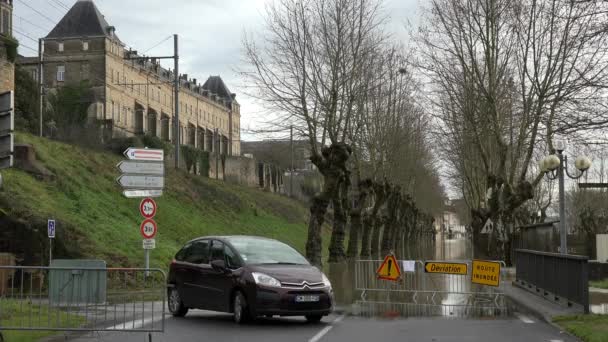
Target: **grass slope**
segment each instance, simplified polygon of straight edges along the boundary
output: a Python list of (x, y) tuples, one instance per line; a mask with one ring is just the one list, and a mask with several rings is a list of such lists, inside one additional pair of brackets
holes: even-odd
[(608, 315), (579, 315), (577, 316), (567, 316), (555, 317), (553, 320), (568, 331), (578, 337), (585, 342), (608, 342)]
[[(139, 213), (139, 199), (128, 199), (123, 197), (115, 179), (119, 174), (115, 166), (123, 157), (111, 153), (89, 150), (24, 134), (17, 134), (17, 142), (34, 144), (38, 160), (56, 175), (55, 181), (42, 181), (22, 171), (14, 169), (3, 171), (4, 185), (0, 193), (0, 211), (14, 218), (34, 222), (45, 233), (46, 218), (56, 218), (58, 228), (58, 238), (69, 251), (76, 251), (86, 258), (98, 258), (106, 260), (109, 266), (141, 266), (143, 258), (142, 241), (139, 231), (139, 225), (142, 219)], [(275, 238), (285, 242), (303, 252), (307, 235), (308, 208), (301, 203), (282, 196), (176, 171), (168, 163), (164, 195), (157, 200), (158, 210), (155, 219), (158, 223), (157, 248), (151, 252), (151, 265), (165, 268), (177, 250), (186, 241), (198, 236), (232, 234), (251, 234)], [(325, 244), (329, 240), (325, 233)]]

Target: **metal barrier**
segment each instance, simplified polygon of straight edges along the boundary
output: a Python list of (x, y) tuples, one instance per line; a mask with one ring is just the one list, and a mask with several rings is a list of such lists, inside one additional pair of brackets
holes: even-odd
[[(382, 264), (383, 260), (357, 260), (355, 268), (355, 289), (361, 292), (361, 299), (356, 302), (355, 310), (360, 310), (359, 314), (373, 316), (383, 312), (395, 312), (405, 316), (503, 316), (508, 314), (507, 301), (500, 287), (496, 288), (471, 283), (472, 264), (471, 260), (450, 260), (444, 262), (455, 263), (467, 263), (469, 271), (467, 275), (463, 275), (432, 273), (425, 273), (425, 261), (415, 260), (415, 272), (402, 272), (400, 279), (396, 281), (390, 281), (379, 279), (376, 274), (378, 267)], [(433, 260), (427, 262), (443, 262)], [(503, 267), (505, 262), (500, 261)]]
[(588, 257), (584, 256), (561, 254), (520, 249), (515, 251), (516, 280), (516, 284), (522, 287), (538, 294), (552, 301), (571, 307), (576, 304), (581, 305), (585, 313), (589, 313), (589, 287), (588, 289), (589, 272)]
[(165, 273), (159, 269), (125, 268), (72, 268), (50, 267), (8, 266), (0, 266), (0, 332), (4, 330), (84, 331), (164, 332), (165, 325), (166, 281)]

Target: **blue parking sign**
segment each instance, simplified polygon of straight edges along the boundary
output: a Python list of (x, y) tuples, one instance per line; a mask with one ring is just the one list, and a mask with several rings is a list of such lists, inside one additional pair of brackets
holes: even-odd
[(47, 221), (47, 225), (48, 237), (51, 238), (55, 238), (56, 228), (56, 224), (55, 220), (50, 219)]

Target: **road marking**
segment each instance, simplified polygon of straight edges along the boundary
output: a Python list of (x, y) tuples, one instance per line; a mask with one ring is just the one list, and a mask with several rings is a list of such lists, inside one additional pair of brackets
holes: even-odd
[(520, 320), (524, 323), (529, 324), (535, 323), (535, 321), (524, 315), (516, 312), (513, 314)]
[(159, 317), (152, 319), (153, 318), (141, 319), (135, 320), (121, 323), (113, 326), (107, 327), (103, 330), (136, 330), (148, 325), (155, 323), (163, 319), (161, 318), (163, 317)]
[[(324, 328), (311, 338), (308, 342), (317, 342), (321, 340), (333, 327), (333, 325), (330, 325)], [(338, 323), (344, 319), (345, 315), (341, 315), (331, 322), (331, 324), (335, 324)]]
[(563, 340), (559, 340), (554, 339), (550, 340), (550, 342), (563, 342)]

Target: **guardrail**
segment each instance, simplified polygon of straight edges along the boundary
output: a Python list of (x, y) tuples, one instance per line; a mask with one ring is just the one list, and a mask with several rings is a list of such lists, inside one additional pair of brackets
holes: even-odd
[[(473, 284), (471, 280), (472, 264), (471, 260), (451, 260), (447, 261), (429, 260), (424, 261), (418, 260), (414, 261), (414, 272), (406, 272), (402, 270), (401, 277), (396, 281), (389, 281), (378, 278), (376, 271), (384, 260), (357, 260), (355, 267), (355, 289), (361, 293), (361, 298), (356, 303), (362, 314), (374, 316), (383, 312), (397, 312), (404, 316), (504, 316), (508, 314), (508, 309), (504, 293), (500, 287), (491, 287)], [(467, 263), (469, 272), (465, 275), (430, 273), (425, 273), (425, 262)], [(499, 261), (503, 267), (505, 262)]]
[(581, 305), (585, 313), (589, 313), (589, 291), (588, 286), (589, 272), (588, 257), (584, 256), (562, 254), (520, 249), (516, 249), (515, 254), (516, 276), (516, 284), (530, 291), (540, 295), (554, 302), (571, 307), (576, 304)]
[(4, 330), (84, 331), (159, 332), (164, 332), (165, 325), (166, 281), (165, 273), (159, 269), (127, 268), (79, 268), (12, 266), (0, 266), (0, 333)]

